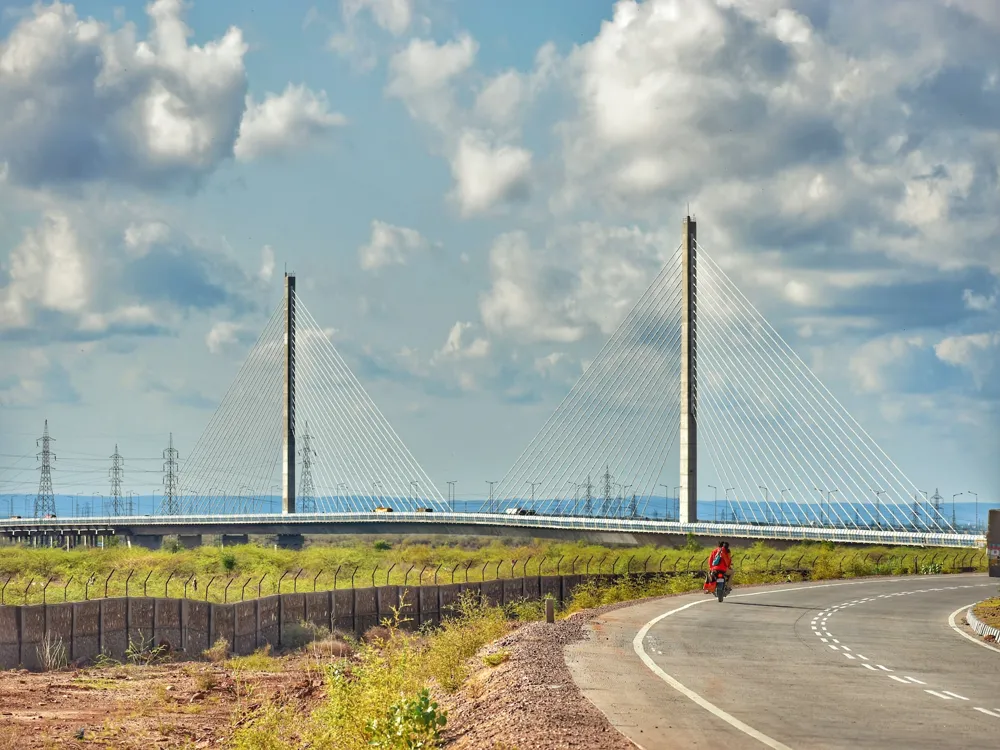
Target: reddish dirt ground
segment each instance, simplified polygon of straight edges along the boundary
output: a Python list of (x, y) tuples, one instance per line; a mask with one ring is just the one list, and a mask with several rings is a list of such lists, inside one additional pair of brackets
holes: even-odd
[(152, 666), (124, 666), (31, 673), (24, 670), (0, 672), (0, 750), (12, 748), (220, 748), (233, 729), (236, 716), (268, 699), (297, 702), (306, 711), (322, 698), (322, 682), (306, 670), (308, 659), (295, 656), (282, 659), (282, 673), (243, 672), (237, 679), (225, 667), (205, 662), (177, 662)]

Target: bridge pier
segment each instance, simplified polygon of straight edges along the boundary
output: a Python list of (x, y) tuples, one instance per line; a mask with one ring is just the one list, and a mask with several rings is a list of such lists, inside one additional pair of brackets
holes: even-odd
[(130, 539), (132, 544), (152, 550), (158, 550), (162, 547), (163, 535), (141, 534), (139, 535), (132, 535)]
[(301, 550), (304, 546), (304, 536), (300, 534), (278, 534), (276, 542), (278, 547), (282, 549)]
[(190, 535), (192, 534), (185, 534), (181, 535), (178, 535), (178, 542), (183, 549), (193, 549), (203, 545), (202, 535), (198, 534)]
[(249, 534), (221, 534), (221, 543), (222, 547), (246, 544), (249, 542)]

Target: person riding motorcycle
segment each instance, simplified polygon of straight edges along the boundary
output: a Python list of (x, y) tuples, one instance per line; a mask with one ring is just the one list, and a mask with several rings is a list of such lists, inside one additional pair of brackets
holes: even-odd
[(711, 583), (714, 579), (715, 572), (721, 571), (724, 575), (727, 589), (730, 589), (730, 581), (732, 573), (731, 567), (732, 563), (728, 543), (720, 540), (717, 547), (711, 552), (708, 558), (708, 573), (706, 579), (706, 583)]

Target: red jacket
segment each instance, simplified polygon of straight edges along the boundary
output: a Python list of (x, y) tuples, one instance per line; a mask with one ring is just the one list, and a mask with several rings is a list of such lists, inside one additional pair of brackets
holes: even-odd
[[(708, 565), (710, 570), (720, 570), (727, 571), (731, 566), (731, 553), (723, 547), (720, 547), (713, 550), (708, 557)], [(712, 565), (712, 560), (716, 557), (717, 553), (721, 553), (722, 565)]]

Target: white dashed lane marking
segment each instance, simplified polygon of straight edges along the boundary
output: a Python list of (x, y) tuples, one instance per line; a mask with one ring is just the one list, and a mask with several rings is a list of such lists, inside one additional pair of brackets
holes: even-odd
[(894, 675), (889, 675), (890, 679), (892, 679), (898, 682), (905, 684), (910, 684), (905, 680), (901, 678)]
[(1000, 718), (1000, 709), (997, 709), (997, 711), (992, 711), (992, 710), (980, 707), (973, 707), (978, 711), (988, 715), (996, 718)]
[(968, 701), (969, 699), (965, 697), (950, 691), (941, 691), (946, 695), (962, 700)]
[(951, 700), (952, 698), (939, 692), (930, 689), (926, 689), (925, 692), (945, 700)]
[(911, 676), (906, 676), (902, 678), (914, 684), (918, 684), (923, 685), (927, 684), (927, 683), (915, 678)]

